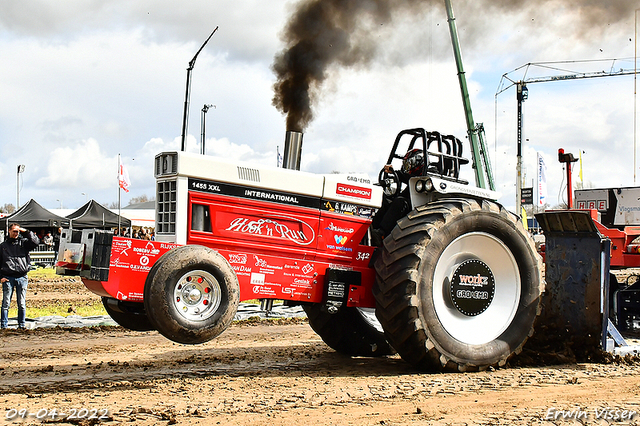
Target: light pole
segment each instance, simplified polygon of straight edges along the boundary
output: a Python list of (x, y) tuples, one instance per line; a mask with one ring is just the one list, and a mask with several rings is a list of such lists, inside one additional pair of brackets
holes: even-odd
[(517, 167), (516, 190), (516, 213), (518, 216), (522, 216), (521, 202), (522, 192), (521, 194), (522, 180), (522, 144), (523, 112), (523, 102), (528, 99), (528, 90), (525, 84), (521, 81), (517, 83), (517, 159)]
[(215, 105), (208, 104), (204, 104), (204, 105), (201, 111), (201, 148), (200, 152), (203, 156), (205, 153), (205, 132), (206, 114), (211, 107), (216, 108)]
[(20, 174), (24, 172), (25, 166), (26, 165), (18, 165), (17, 168), (17, 176), (16, 180), (17, 190), (17, 204), (16, 209), (17, 211), (20, 207)]
[(85, 203), (88, 202), (88, 197), (86, 193), (83, 192), (80, 194), (85, 196)]
[(634, 174), (633, 172), (634, 185), (636, 182), (637, 160), (637, 49), (638, 17), (638, 13), (640, 8), (635, 10), (634, 19), (635, 40), (634, 43)]
[(183, 116), (183, 120), (181, 142), (181, 151), (185, 151), (186, 147), (186, 141), (188, 130), (188, 126), (189, 104), (190, 100), (191, 78), (191, 73), (195, 65), (196, 60), (198, 56), (208, 42), (216, 31), (217, 31), (218, 27), (217, 26), (205, 41), (189, 63), (187, 70), (186, 90)]
[(58, 199), (55, 200), (58, 201), (60, 204), (60, 209), (64, 208), (63, 207), (63, 205), (62, 200)]

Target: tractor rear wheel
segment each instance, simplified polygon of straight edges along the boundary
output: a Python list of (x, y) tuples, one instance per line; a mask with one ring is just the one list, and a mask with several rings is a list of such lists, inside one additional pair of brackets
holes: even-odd
[(331, 314), (322, 310), (319, 304), (303, 306), (311, 327), (322, 339), (327, 345), (336, 351), (348, 356), (364, 356), (373, 357), (389, 355), (396, 353), (387, 341), (384, 332), (375, 316), (373, 309), (369, 309), (350, 307), (341, 308), (337, 313)]
[(155, 329), (144, 312), (144, 308), (142, 303), (125, 303), (112, 298), (102, 297), (103, 306), (111, 318), (119, 325), (127, 329), (135, 331), (150, 331)]
[(504, 365), (511, 356), (520, 352), (525, 342), (533, 332), (533, 324), (539, 312), (543, 282), (541, 274), (541, 260), (529, 235), (518, 218), (494, 202), (462, 198), (438, 201), (417, 208), (400, 221), (384, 242), (382, 254), (376, 261), (376, 283), (373, 291), (377, 302), (376, 313), (391, 344), (405, 360), (417, 367), (426, 370), (471, 371)]
[(144, 293), (144, 305), (150, 321), (161, 334), (173, 341), (186, 344), (194, 344), (206, 342), (218, 336), (230, 325), (238, 309), (240, 293), (238, 280), (233, 270), (224, 257), (210, 248), (194, 245), (175, 248), (167, 252), (154, 264), (146, 279)]

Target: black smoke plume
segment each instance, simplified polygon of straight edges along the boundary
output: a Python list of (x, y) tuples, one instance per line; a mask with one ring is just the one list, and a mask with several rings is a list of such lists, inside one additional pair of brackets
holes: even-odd
[[(285, 115), (287, 130), (303, 132), (313, 118), (313, 105), (319, 98), (321, 89), (333, 66), (343, 67), (366, 66), (376, 59), (378, 49), (376, 32), (382, 27), (395, 22), (400, 15), (420, 16), (436, 6), (442, 14), (442, 22), (447, 23), (443, 0), (301, 0), (286, 26), (282, 38), (286, 47), (275, 58), (272, 68), (277, 78), (274, 88), (273, 105)], [(606, 27), (627, 18), (633, 19), (635, 7), (630, 0), (452, 0), (457, 19), (460, 11), (464, 12), (466, 32), (478, 40), (488, 31), (485, 16), (503, 16), (507, 20), (510, 13), (526, 14), (532, 21), (536, 17), (552, 15), (557, 8), (574, 11), (575, 25), (567, 29), (568, 35), (593, 36), (593, 29)], [(475, 48), (485, 48), (493, 42), (485, 40), (484, 45), (473, 43)], [(414, 21), (414, 25), (424, 25)], [(545, 25), (543, 18), (540, 25)]]
[(287, 46), (276, 58), (272, 67), (277, 77), (273, 104), (282, 112), (287, 115), (287, 130), (303, 131), (313, 118), (312, 105), (317, 98), (322, 85), (326, 79), (328, 69), (332, 64), (347, 67), (358, 65), (367, 65), (374, 57), (376, 48), (373, 37), (367, 37), (377, 26), (389, 23), (396, 11), (409, 9), (420, 2), (401, 0), (307, 0), (299, 3), (297, 9), (288, 23), (283, 37)]

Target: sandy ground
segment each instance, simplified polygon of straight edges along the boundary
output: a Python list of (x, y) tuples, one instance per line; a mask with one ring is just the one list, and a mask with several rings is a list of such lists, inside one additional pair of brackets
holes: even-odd
[[(611, 363), (577, 363), (515, 367), (477, 373), (453, 374), (429, 374), (416, 372), (398, 357), (370, 358), (347, 358), (328, 348), (303, 320), (265, 321), (236, 323), (215, 340), (199, 346), (176, 345), (155, 332), (131, 332), (118, 327), (66, 329), (4, 330), (0, 334), (0, 414), (5, 424), (81, 424), (192, 425), (439, 425), (640, 424), (640, 364), (630, 360)], [(77, 282), (61, 280), (56, 282), (30, 284), (29, 304), (66, 303), (74, 305), (97, 300)]]

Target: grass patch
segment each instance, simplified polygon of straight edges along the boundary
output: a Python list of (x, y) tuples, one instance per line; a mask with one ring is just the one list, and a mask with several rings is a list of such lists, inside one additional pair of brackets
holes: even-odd
[[(95, 316), (108, 315), (100, 299), (90, 304), (81, 306), (75, 306), (76, 312), (68, 312), (69, 308), (69, 304), (59, 305), (49, 305), (41, 308), (28, 306), (29, 300), (27, 296), (27, 309), (26, 315), (30, 318), (35, 318), (47, 316), (59, 316), (66, 317), (72, 315), (79, 315), (84, 317), (91, 316)], [(11, 308), (9, 311), (9, 317), (17, 317), (17, 308)]]
[(29, 279), (39, 279), (56, 277), (56, 269), (54, 268), (38, 268), (30, 271), (27, 273)]
[[(248, 300), (242, 300), (241, 303), (253, 304), (260, 305), (260, 300), (258, 299), (250, 299)], [(279, 299), (275, 300), (274, 301), (274, 306), (284, 304), (284, 301)]]

